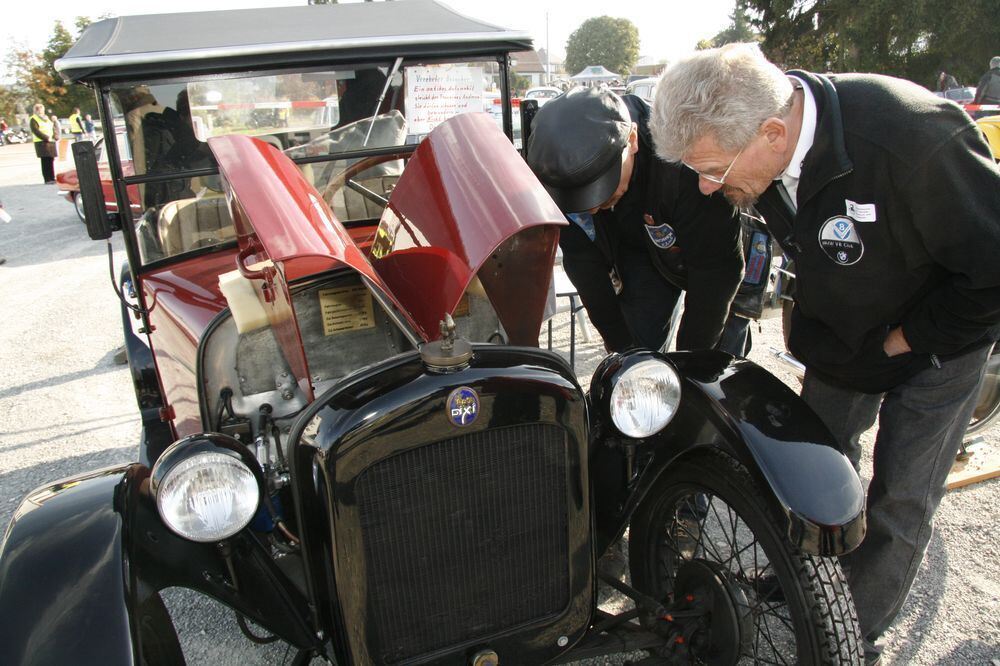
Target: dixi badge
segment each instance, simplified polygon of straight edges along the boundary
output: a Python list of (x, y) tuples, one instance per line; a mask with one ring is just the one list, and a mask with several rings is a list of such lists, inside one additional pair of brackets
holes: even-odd
[(450, 420), (455, 425), (461, 427), (469, 425), (475, 421), (478, 416), (480, 404), (478, 395), (475, 390), (469, 387), (462, 386), (452, 391), (449, 395), (447, 402), (447, 408)]

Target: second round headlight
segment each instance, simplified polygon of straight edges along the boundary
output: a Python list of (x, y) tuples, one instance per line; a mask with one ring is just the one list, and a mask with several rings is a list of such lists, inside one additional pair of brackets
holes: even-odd
[(637, 438), (648, 437), (662, 430), (672, 419), (679, 405), (681, 392), (679, 377), (672, 366), (662, 361), (650, 359), (636, 364), (624, 371), (615, 384), (610, 397), (610, 414), (615, 426), (626, 436)]

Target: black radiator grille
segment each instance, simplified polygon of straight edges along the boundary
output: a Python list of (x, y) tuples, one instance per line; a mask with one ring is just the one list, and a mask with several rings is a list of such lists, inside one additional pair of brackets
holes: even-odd
[(488, 637), (502, 629), (558, 613), (566, 607), (569, 597), (566, 447), (566, 432), (553, 425), (535, 424), (474, 433), (424, 446), (387, 459), (367, 469), (356, 481), (367, 574), (368, 628), (376, 643), (371, 653), (379, 662), (392, 663), (469, 640)]

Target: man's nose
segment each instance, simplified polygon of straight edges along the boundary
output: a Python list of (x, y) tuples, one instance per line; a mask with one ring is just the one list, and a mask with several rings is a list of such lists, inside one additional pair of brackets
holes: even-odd
[(699, 185), (699, 189), (703, 195), (710, 195), (718, 190), (723, 186), (722, 184), (713, 182), (699, 175), (698, 183)]

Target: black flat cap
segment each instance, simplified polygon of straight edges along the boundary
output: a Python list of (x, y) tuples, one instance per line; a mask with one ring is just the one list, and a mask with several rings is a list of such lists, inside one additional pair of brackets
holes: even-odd
[(632, 121), (625, 103), (615, 93), (586, 88), (576, 88), (548, 102), (538, 110), (533, 122), (526, 152), (527, 163), (563, 212), (572, 213), (592, 209), (609, 199), (617, 189), (621, 177), (622, 154), (628, 142)]

